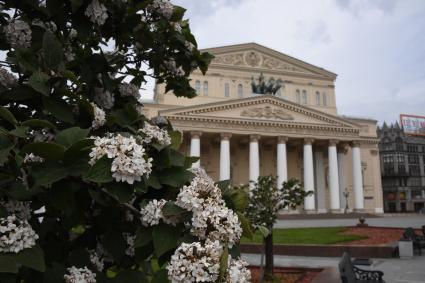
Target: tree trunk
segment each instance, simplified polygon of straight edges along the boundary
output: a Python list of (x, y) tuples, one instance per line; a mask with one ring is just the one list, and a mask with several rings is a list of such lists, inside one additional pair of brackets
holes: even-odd
[(270, 278), (270, 280), (273, 276), (273, 269), (274, 265), (273, 260), (273, 238), (272, 229), (271, 227), (269, 235), (265, 238), (264, 237), (265, 249), (265, 277), (266, 279)]

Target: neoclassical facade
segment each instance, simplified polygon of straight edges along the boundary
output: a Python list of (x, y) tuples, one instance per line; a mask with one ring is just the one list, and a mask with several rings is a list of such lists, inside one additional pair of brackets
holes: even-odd
[[(202, 166), (216, 181), (229, 179), (236, 184), (245, 184), (261, 175), (275, 175), (280, 183), (290, 178), (296, 178), (302, 181), (306, 190), (314, 191), (314, 194), (306, 198), (303, 211), (317, 213), (331, 212), (340, 213), (348, 206), (348, 210), (383, 213), (383, 206), (376, 120), (342, 116), (337, 113), (335, 98), (335, 86), (336, 74), (273, 50), (254, 43), (236, 45), (206, 49), (215, 56), (205, 77), (199, 71), (192, 74), (191, 81), (199, 96), (192, 99), (174, 97), (173, 93), (165, 93), (164, 86), (156, 85), (154, 101), (145, 103), (145, 113), (148, 117), (163, 116), (170, 120), (173, 126), (184, 133), (184, 140), (181, 151), (201, 159), (193, 166)], [(262, 72), (266, 78), (272, 77), (283, 80), (283, 86), (275, 96), (254, 94), (251, 90), (251, 77), (258, 77)]]

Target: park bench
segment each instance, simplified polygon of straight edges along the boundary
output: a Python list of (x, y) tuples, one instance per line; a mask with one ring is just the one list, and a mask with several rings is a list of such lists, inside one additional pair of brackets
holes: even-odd
[(416, 234), (413, 228), (406, 228), (403, 234), (403, 236), (404, 238), (409, 240), (412, 241), (413, 247), (414, 250), (418, 250), (420, 256), (422, 253), (422, 248), (425, 248), (425, 237)]
[(355, 266), (354, 265), (349, 255), (345, 252), (342, 257), (338, 265), (341, 279), (342, 283), (376, 283), (374, 282), (386, 283), (383, 279), (383, 272), (379, 271), (370, 271), (361, 269)]

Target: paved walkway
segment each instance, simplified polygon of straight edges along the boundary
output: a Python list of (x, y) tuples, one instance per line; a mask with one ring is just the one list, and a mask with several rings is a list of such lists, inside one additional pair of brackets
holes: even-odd
[[(358, 223), (358, 219), (290, 219), (286, 220), (277, 220), (277, 223), (275, 224), (275, 228), (290, 228), (313, 227), (326, 227), (349, 226), (354, 226)], [(408, 215), (404, 216), (385, 217), (375, 218), (366, 218), (366, 222), (371, 226), (384, 227), (407, 228), (405, 227), (421, 228), (425, 223), (425, 215)]]
[[(375, 270), (380, 270), (384, 272), (384, 280), (388, 283), (425, 283), (425, 255), (421, 256), (416, 256), (412, 259), (374, 259), (374, 263), (370, 269)], [(338, 267), (339, 258), (310, 257), (288, 256), (275, 256), (274, 258), (275, 266), (294, 267), (308, 267), (312, 268), (319, 267)], [(252, 264), (259, 265), (261, 259), (260, 255), (250, 254), (243, 254), (242, 258)]]

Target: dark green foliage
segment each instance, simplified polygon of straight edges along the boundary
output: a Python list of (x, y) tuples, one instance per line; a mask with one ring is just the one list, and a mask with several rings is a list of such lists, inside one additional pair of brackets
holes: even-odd
[[(173, 131), (168, 124), (160, 126), (169, 130), (172, 141), (170, 147), (153, 143), (145, 146), (146, 152), (153, 160), (151, 176), (133, 184), (115, 182), (111, 175), (111, 159), (101, 158), (92, 166), (88, 164), (90, 151), (93, 146), (92, 136), (104, 136), (108, 133), (119, 133), (125, 136), (136, 134), (148, 121), (137, 109), (140, 105), (134, 96), (120, 96), (119, 87), (126, 77), (139, 89), (149, 76), (166, 85), (166, 89), (179, 96), (192, 97), (197, 94), (190, 86), (188, 76), (196, 69), (206, 72), (212, 56), (199, 51), (187, 21), (183, 21), (185, 9), (176, 6), (170, 21), (156, 12), (146, 21), (141, 13), (153, 0), (100, 0), (107, 9), (108, 17), (103, 25), (93, 24), (84, 13), (91, 0), (51, 0), (45, 1), (23, 0), (0, 0), (0, 21), (2, 29), (0, 33), (0, 51), (6, 54), (6, 61), (0, 61), (0, 67), (15, 75), (17, 82), (13, 87), (5, 87), (0, 83), (0, 201), (17, 200), (30, 201), (32, 212), (44, 207), (45, 211), (28, 221), (38, 235), (37, 246), (17, 253), (0, 254), (0, 282), (63, 282), (63, 276), (70, 265), (83, 266), (96, 270), (88, 260), (88, 250), (94, 250), (100, 242), (114, 259), (105, 266), (104, 274), (97, 273), (97, 282), (151, 282), (167, 282), (164, 265), (182, 239), (191, 239), (188, 230), (181, 225), (175, 227), (162, 223), (153, 229), (141, 226), (137, 213), (142, 204), (152, 199), (174, 200), (180, 188), (194, 177), (188, 169), (194, 159), (186, 157), (177, 151), (181, 143), (181, 134)], [(33, 36), (29, 48), (12, 48), (3, 31), (9, 21), (21, 20), (29, 24)], [(111, 109), (105, 109), (107, 123), (98, 129), (91, 128), (94, 114), (90, 103), (94, 101), (95, 91), (114, 95), (115, 103)], [(132, 258), (125, 254), (126, 243), (122, 233), (136, 234), (136, 255)], [(46, 159), (43, 163), (24, 163), (23, 159), (30, 152)], [(178, 76), (165, 67), (164, 62), (172, 61), (185, 72)], [(170, 202), (164, 212), (172, 215), (183, 213)], [(7, 216), (4, 208), (0, 206), (0, 217)], [(148, 268), (153, 262), (160, 264), (159, 268)], [(135, 220), (128, 220), (127, 213), (133, 214)], [(181, 32), (175, 29), (176, 23), (182, 27)], [(189, 42), (195, 47), (190, 50), (187, 46)], [(71, 36), (75, 29), (77, 36)], [(56, 28), (48, 28), (52, 23)]]

